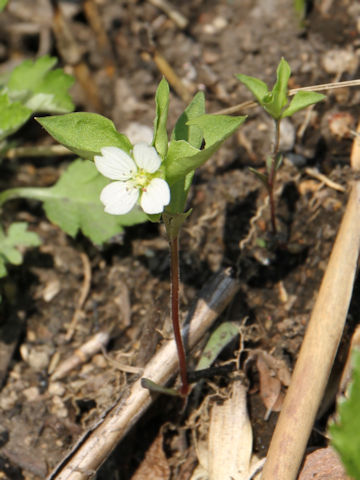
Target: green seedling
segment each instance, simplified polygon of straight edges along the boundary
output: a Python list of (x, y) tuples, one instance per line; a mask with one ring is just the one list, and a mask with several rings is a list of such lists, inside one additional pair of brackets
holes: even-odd
[[(209, 159), (219, 148), (222, 144), (245, 120), (245, 116), (205, 115), (205, 99), (203, 93), (198, 93), (179, 118), (169, 139), (167, 128), (169, 101), (169, 85), (164, 78), (157, 88), (155, 99), (156, 110), (153, 141), (151, 145), (140, 143), (133, 145), (125, 135), (118, 133), (111, 121), (99, 115), (87, 113), (77, 113), (39, 118), (39, 122), (56, 140), (81, 157), (89, 160), (86, 164), (88, 175), (84, 182), (89, 195), (98, 195), (106, 210), (101, 214), (107, 216), (112, 226), (109, 230), (113, 235), (117, 224), (119, 229), (126, 219), (127, 224), (136, 223), (140, 218), (155, 222), (163, 220), (169, 241), (171, 265), (171, 306), (174, 334), (177, 347), (182, 384), (180, 394), (186, 396), (189, 390), (184, 346), (182, 341), (179, 318), (179, 263), (178, 240), (180, 230), (190, 212), (186, 207), (187, 197), (195, 171)], [(64, 180), (64, 184), (40, 191), (28, 190), (26, 196), (43, 200), (46, 210), (49, 199), (45, 196), (64, 195), (65, 189), (68, 193), (79, 185), (83, 185), (80, 178), (72, 172), (71, 176), (72, 186)], [(74, 221), (74, 231), (79, 228), (80, 220), (87, 223), (89, 229), (103, 229), (98, 220), (100, 213), (94, 209), (75, 215), (74, 210), (68, 212), (67, 225)], [(60, 215), (59, 206), (54, 206), (51, 215)], [(84, 197), (80, 192), (76, 192), (78, 203)], [(19, 188), (17, 192), (7, 192), (7, 195), (19, 195)], [(102, 235), (98, 231), (98, 239)], [(0, 200), (4, 201), (5, 194)]]
[[(14, 139), (9, 140), (9, 136), (15, 134), (30, 118), (34, 112), (55, 113), (63, 113), (72, 111), (74, 107), (68, 91), (74, 81), (72, 77), (66, 74), (60, 69), (54, 69), (58, 59), (47, 55), (34, 61), (28, 60), (24, 61), (11, 72), (0, 77), (0, 157), (4, 155), (14, 143)], [(2, 226), (0, 224), (0, 278), (7, 274), (6, 266), (7, 262), (18, 266), (22, 261), (22, 255), (19, 249), (28, 246), (35, 246), (40, 244), (40, 239), (35, 233), (27, 231), (27, 223), (13, 223), (8, 227), (6, 235)], [(0, 12), (5, 6), (7, 1), (0, 1)], [(0, 196), (6, 197), (8, 193), (2, 192)]]
[(266, 158), (266, 167), (265, 174), (255, 169), (250, 169), (266, 187), (269, 198), (272, 233), (275, 235), (277, 232), (274, 193), (277, 172), (281, 166), (282, 158), (279, 148), (280, 142), (280, 124), (282, 119), (291, 116), (297, 112), (313, 104), (315, 104), (323, 100), (325, 96), (316, 92), (304, 91), (299, 91), (290, 99), (288, 93), (288, 81), (291, 74), (291, 70), (289, 65), (284, 58), (282, 58), (277, 69), (277, 79), (273, 89), (269, 91), (267, 85), (259, 79), (241, 74), (236, 77), (250, 90), (264, 110), (271, 116), (275, 124), (273, 146), (272, 153)]

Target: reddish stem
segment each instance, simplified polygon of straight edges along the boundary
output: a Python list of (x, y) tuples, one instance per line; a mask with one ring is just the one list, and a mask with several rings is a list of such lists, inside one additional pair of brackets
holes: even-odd
[(280, 120), (275, 120), (275, 140), (272, 154), (271, 159), (272, 157), (271, 168), (268, 177), (267, 187), (268, 191), (270, 206), (270, 212), (272, 229), (274, 236), (277, 232), (276, 219), (275, 210), (274, 191), (276, 176), (276, 167), (277, 157), (279, 149), (280, 135)]
[(189, 393), (189, 387), (187, 375), (186, 355), (182, 339), (179, 318), (179, 263), (178, 240), (178, 236), (170, 239), (171, 272), (171, 299), (172, 321), (175, 340), (178, 354), (180, 375), (182, 384), (180, 392), (184, 397)]

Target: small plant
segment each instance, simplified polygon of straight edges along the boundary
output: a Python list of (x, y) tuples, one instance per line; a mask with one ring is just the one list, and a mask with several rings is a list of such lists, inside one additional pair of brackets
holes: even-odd
[[(46, 55), (35, 61), (27, 60), (23, 62), (10, 73), (0, 77), (0, 159), (8, 149), (14, 145), (14, 139), (9, 140), (9, 136), (17, 132), (30, 118), (34, 112), (42, 112), (65, 113), (73, 110), (74, 106), (68, 91), (74, 81), (72, 77), (66, 74), (60, 69), (52, 69), (57, 64), (57, 59)], [(26, 222), (11, 223), (5, 234), (4, 228), (0, 225), (0, 277), (4, 277), (7, 273), (6, 266), (7, 262), (18, 266), (22, 261), (22, 255), (19, 249), (26, 246), (36, 246), (40, 244), (40, 238), (33, 232), (28, 232)], [(0, 6), (0, 11), (4, 8), (7, 2), (1, 1)], [(0, 196), (6, 194), (3, 192)]]
[(290, 65), (282, 58), (277, 69), (277, 79), (272, 91), (269, 91), (267, 85), (259, 79), (241, 74), (236, 76), (252, 93), (258, 102), (274, 121), (275, 125), (273, 147), (271, 154), (266, 159), (266, 172), (264, 173), (252, 168), (250, 169), (260, 180), (266, 188), (269, 197), (271, 225), (273, 235), (277, 233), (274, 193), (277, 172), (282, 163), (282, 157), (279, 150), (280, 138), (280, 123), (283, 118), (292, 116), (295, 113), (311, 105), (319, 102), (325, 98), (325, 96), (316, 92), (302, 91), (297, 92), (290, 101), (288, 94), (288, 83), (291, 73)]
[[(155, 97), (156, 109), (153, 140), (151, 145), (140, 143), (133, 146), (126, 136), (117, 132), (111, 121), (97, 114), (85, 113), (75, 113), (59, 116), (39, 118), (40, 124), (58, 141), (83, 158), (88, 159), (86, 163), (89, 175), (97, 179), (96, 193), (105, 206), (105, 215), (115, 223), (127, 216), (132, 221), (140, 216), (153, 222), (164, 221), (169, 242), (171, 263), (171, 306), (174, 334), (178, 352), (182, 385), (179, 393), (185, 397), (189, 390), (185, 351), (181, 336), (179, 317), (179, 267), (178, 238), (181, 227), (190, 213), (186, 208), (186, 201), (195, 170), (206, 162), (218, 149), (221, 145), (245, 120), (245, 116), (205, 115), (205, 101), (203, 93), (198, 93), (179, 118), (169, 139), (166, 126), (167, 122), (169, 102), (169, 86), (164, 78), (158, 86)], [(97, 212), (87, 211), (86, 219), (88, 223), (96, 222)], [(40, 198), (39, 192), (35, 192), (35, 197)], [(88, 184), (93, 185), (90, 177)], [(101, 231), (103, 225), (97, 225)], [(101, 178), (102, 188), (99, 188)]]

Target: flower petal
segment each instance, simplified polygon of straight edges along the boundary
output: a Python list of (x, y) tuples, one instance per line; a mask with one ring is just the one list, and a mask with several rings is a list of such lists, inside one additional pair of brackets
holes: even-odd
[(161, 164), (161, 159), (157, 152), (155, 148), (145, 143), (139, 143), (134, 145), (133, 152), (134, 158), (137, 166), (143, 169), (148, 173), (152, 173), (156, 172), (159, 168)]
[(115, 147), (105, 147), (101, 149), (102, 156), (95, 156), (94, 159), (96, 167), (103, 176), (115, 180), (128, 180), (136, 173), (137, 169), (136, 165), (132, 158), (125, 152), (119, 148)]
[(154, 178), (149, 184), (143, 192), (141, 196), (140, 204), (145, 213), (152, 214), (161, 213), (166, 205), (168, 205), (170, 201), (170, 190), (168, 185), (166, 181), (162, 179), (158, 178)]
[(105, 206), (105, 212), (110, 214), (117, 215), (122, 215), (130, 212), (135, 205), (137, 201), (139, 194), (139, 190), (127, 182), (117, 181), (118, 182), (113, 182), (106, 186), (102, 191), (100, 195), (100, 200)]

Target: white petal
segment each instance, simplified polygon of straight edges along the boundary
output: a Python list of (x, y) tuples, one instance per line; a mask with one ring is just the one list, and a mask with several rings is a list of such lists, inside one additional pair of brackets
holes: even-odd
[(101, 149), (102, 156), (95, 156), (94, 159), (96, 167), (103, 176), (114, 180), (127, 180), (133, 176), (137, 170), (136, 164), (128, 154), (119, 148), (115, 147), (105, 147)]
[(105, 205), (105, 212), (110, 214), (117, 215), (122, 215), (130, 212), (136, 203), (139, 195), (139, 190), (125, 182), (120, 181), (116, 182), (113, 182), (106, 186), (102, 191), (100, 197), (101, 202)]
[(170, 190), (168, 185), (166, 181), (159, 178), (154, 178), (142, 193), (140, 202), (141, 206), (145, 213), (152, 214), (161, 213), (166, 205), (168, 205), (170, 201)]
[(155, 148), (144, 143), (139, 143), (134, 145), (133, 153), (135, 161), (138, 167), (143, 168), (147, 173), (152, 173), (156, 172), (159, 168), (161, 164), (161, 159), (157, 152)]

